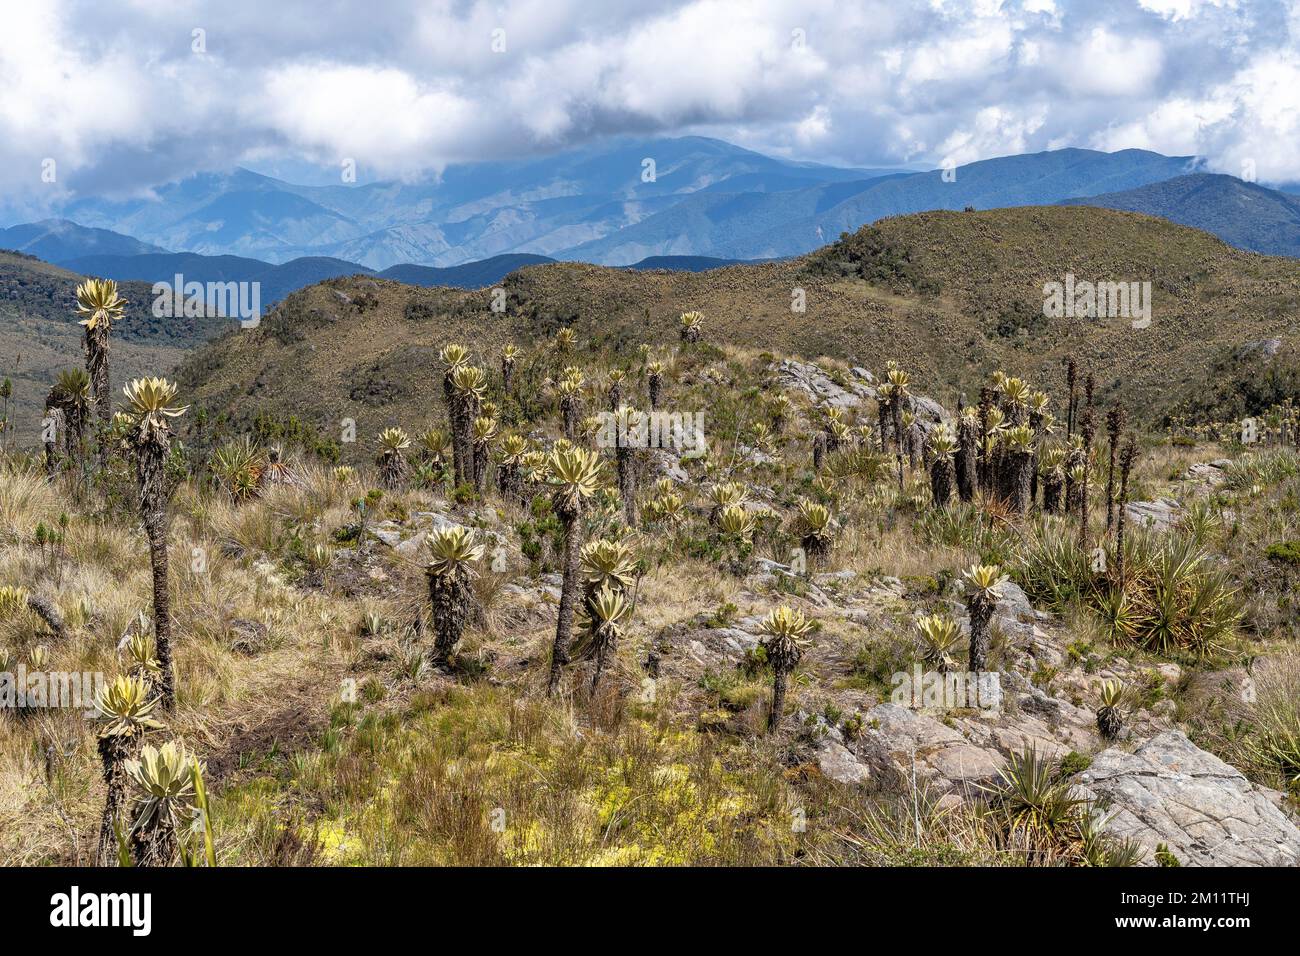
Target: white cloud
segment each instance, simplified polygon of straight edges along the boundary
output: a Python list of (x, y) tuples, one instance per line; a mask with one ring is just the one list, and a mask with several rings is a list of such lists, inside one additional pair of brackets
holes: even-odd
[[(106, 4), (96, 0), (8, 4), (0, 44), (0, 196), (10, 203), (39, 201), (54, 192), (38, 178), (42, 157), (59, 160), (60, 189), (140, 189), (195, 170), (277, 155), (332, 165), (349, 155), (372, 175), (418, 175), (456, 161), (517, 156), (617, 133), (647, 135), (704, 132), (798, 158), (863, 165), (973, 159), (1069, 144), (1201, 154), (1228, 171), (1254, 157), (1262, 178), (1300, 179), (1300, 12), (1285, 0), (1145, 0), (1130, 7), (1070, 0), (378, 0), (321, 5), (315, 0), (241, 0)], [(207, 30), (207, 55), (192, 54), (189, 36), (196, 26)], [(493, 30), (504, 30), (505, 51), (492, 51)]]

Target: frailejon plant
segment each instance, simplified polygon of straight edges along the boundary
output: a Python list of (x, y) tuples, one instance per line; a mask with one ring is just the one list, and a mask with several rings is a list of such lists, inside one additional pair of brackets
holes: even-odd
[(98, 734), (98, 751), (101, 759), (107, 794), (101, 824), (96, 860), (98, 866), (106, 866), (116, 859), (121, 812), (125, 804), (128, 779), (126, 762), (136, 754), (144, 734), (164, 726), (153, 716), (159, 701), (147, 680), (139, 677), (119, 676), (100, 690), (95, 702), (96, 717), (103, 723)]
[[(91, 381), (97, 418), (101, 429), (107, 429), (112, 415), (111, 405), (109, 361), (110, 335), (113, 323), (122, 318), (127, 302), (119, 295), (117, 284), (113, 280), (90, 278), (76, 288), (77, 312), (84, 317), (79, 322), (85, 329), (86, 370)], [(107, 465), (107, 447), (100, 446), (101, 465)]]
[(160, 666), (159, 689), (162, 709), (171, 709), (175, 696), (168, 583), (168, 501), (172, 491), (165, 466), (170, 447), (170, 421), (185, 413), (187, 406), (175, 405), (177, 386), (161, 378), (136, 379), (125, 387), (126, 413), (132, 422), (129, 439), (135, 455), (141, 514), (149, 544), (153, 581), (155, 645)]
[(379, 450), (376, 462), (379, 469), (380, 484), (387, 490), (398, 490), (404, 486), (409, 475), (409, 468), (404, 454), (411, 446), (410, 436), (401, 427), (391, 427), (383, 430), (376, 439), (376, 444)]
[(1101, 736), (1107, 740), (1116, 740), (1123, 728), (1122, 706), (1126, 697), (1123, 684), (1117, 680), (1107, 680), (1102, 683), (1100, 690), (1100, 705), (1096, 713), (1096, 723)]
[(595, 657), (590, 695), (595, 696), (604, 670), (616, 651), (623, 621), (630, 615), (629, 606), (622, 594), (607, 587), (603, 587), (589, 598), (586, 611)]
[(963, 573), (970, 627), (969, 672), (980, 673), (986, 669), (991, 636), (990, 623), (1002, 586), (1008, 579), (996, 565), (973, 565)]
[(431, 619), (435, 640), (431, 657), (434, 664), (442, 665), (448, 662), (466, 627), (474, 608), (473, 582), (477, 574), (475, 565), (484, 556), (485, 546), (476, 542), (474, 531), (458, 525), (440, 527), (428, 536), (426, 543), (431, 561), (426, 570), (431, 608)]
[(197, 807), (195, 781), (204, 771), (203, 765), (178, 742), (170, 741), (159, 748), (145, 743), (138, 757), (126, 760), (126, 773), (135, 788), (132, 810), (133, 819), (130, 838), (131, 857), (136, 867), (170, 866), (179, 852), (181, 831), (192, 821)]
[(956, 621), (946, 615), (934, 614), (920, 617), (916, 623), (921, 641), (921, 651), (922, 663), (929, 669), (943, 674), (956, 670), (957, 664), (951, 653), (961, 638), (961, 630)]
[(797, 666), (808, 643), (807, 636), (811, 633), (813, 625), (802, 613), (787, 606), (782, 606), (770, 612), (761, 625), (762, 638), (761, 642), (767, 661), (773, 669), (773, 698), (767, 726), (769, 731), (775, 730), (779, 724), (784, 708), (789, 676)]
[(549, 480), (553, 487), (552, 506), (563, 527), (565, 544), (561, 592), (548, 686), (548, 695), (554, 695), (558, 689), (564, 666), (568, 664), (578, 586), (581, 533), (580, 520), (586, 503), (599, 490), (601, 469), (599, 458), (593, 452), (570, 446), (554, 449), (549, 458)]

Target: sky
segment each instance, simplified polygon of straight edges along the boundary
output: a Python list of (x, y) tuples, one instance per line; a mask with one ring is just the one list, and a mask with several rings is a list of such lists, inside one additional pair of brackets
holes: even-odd
[(82, 195), (135, 194), (194, 172), (244, 166), (338, 182), (345, 160), (354, 162), (358, 181), (435, 175), (450, 163), (552, 152), (610, 135), (711, 135), (770, 154), (839, 165), (927, 167), (1068, 146), (1115, 150), (1132, 147), (1203, 158), (1210, 169), (1272, 182), (1300, 180), (1300, 0), (885, 0), (502, 0), (498, 2), (419, 0), (0, 0), (0, 200), (12, 206)]

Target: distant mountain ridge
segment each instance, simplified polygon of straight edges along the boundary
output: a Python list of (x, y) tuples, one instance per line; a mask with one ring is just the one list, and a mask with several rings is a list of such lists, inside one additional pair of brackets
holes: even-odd
[(1198, 173), (1174, 178), (1129, 190), (1063, 201), (1064, 204), (1093, 206), (1155, 215), (1209, 232), (1237, 247), (1266, 254), (1300, 256), (1300, 197), (1225, 175)]
[(882, 217), (928, 210), (1034, 205), (1132, 189), (1196, 171), (1196, 160), (1131, 149), (1114, 153), (1069, 149), (984, 160), (951, 172), (844, 168), (772, 158), (716, 139), (690, 136), (652, 139), (615, 138), (544, 157), (449, 166), (438, 180), (304, 187), (246, 170), (201, 174), (157, 188), (152, 197), (117, 200), (83, 197), (67, 204), (61, 214), (86, 226), (116, 230), (163, 248), (216, 256), (233, 255), (281, 265), (303, 258), (344, 260), (378, 272), (398, 264), (446, 268), (509, 254), (629, 266), (652, 256), (683, 256), (748, 261), (799, 255)]
[(127, 256), (166, 252), (162, 248), (107, 229), (87, 227), (66, 219), (49, 219), (0, 229), (0, 248), (31, 255), (49, 262), (57, 262), (74, 256), (89, 255), (104, 255)]

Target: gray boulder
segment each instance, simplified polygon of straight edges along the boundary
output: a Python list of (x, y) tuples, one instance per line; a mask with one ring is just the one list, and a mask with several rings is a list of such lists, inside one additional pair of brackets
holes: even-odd
[(1077, 780), (1085, 795), (1109, 799), (1111, 814), (1104, 828), (1115, 836), (1132, 838), (1148, 850), (1147, 862), (1152, 862), (1157, 845), (1163, 842), (1182, 864), (1205, 866), (1300, 866), (1300, 828), (1280, 807), (1281, 795), (1251, 783), (1239, 771), (1193, 744), (1180, 730), (1168, 730), (1148, 740), (1132, 753), (1110, 748), (1099, 754)]

